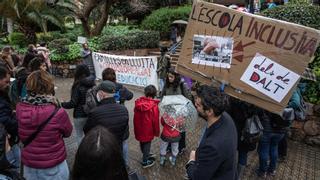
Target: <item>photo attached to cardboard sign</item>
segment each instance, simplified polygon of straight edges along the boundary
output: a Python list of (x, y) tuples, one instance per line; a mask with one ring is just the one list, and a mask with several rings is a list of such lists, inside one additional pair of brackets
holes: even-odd
[(192, 63), (195, 64), (199, 64), (208, 66), (212, 66), (224, 68), (230, 68), (232, 59), (233, 41), (232, 37), (213, 36), (199, 35), (194, 35), (193, 40), (193, 46)]
[(300, 76), (294, 72), (279, 64), (269, 58), (262, 55), (257, 52), (255, 56), (242, 76), (241, 80), (255, 89), (271, 98), (280, 103), (283, 99), (295, 84), (299, 80)]

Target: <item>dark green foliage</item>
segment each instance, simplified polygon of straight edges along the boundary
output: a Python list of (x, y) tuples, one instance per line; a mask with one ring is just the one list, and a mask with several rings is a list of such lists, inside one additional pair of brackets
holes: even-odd
[(24, 34), (19, 32), (14, 32), (10, 34), (9, 37), (10, 45), (17, 45), (21, 47), (24, 47), (28, 45), (27, 40), (28, 39), (26, 39)]
[(55, 53), (64, 53), (68, 52), (68, 45), (72, 43), (68, 38), (63, 38), (59, 39), (55, 39), (48, 43), (48, 46), (50, 50), (54, 50)]
[(179, 20), (179, 19), (187, 21), (191, 12), (191, 6), (181, 6), (183, 7), (173, 8), (162, 8), (155, 11), (145, 19), (143, 21), (141, 25), (142, 28), (148, 30), (153, 30), (158, 31), (162, 34), (168, 34), (170, 31), (170, 27), (171, 23), (175, 20)]
[(262, 12), (261, 15), (276, 19), (282, 20), (299, 24), (317, 29), (320, 29), (320, 6), (306, 5), (298, 5), (291, 4), (283, 6), (278, 6), (274, 8), (270, 9), (268, 9)]
[[(278, 6), (272, 9), (269, 9), (262, 12), (261, 15), (290, 22), (291, 22), (318, 29), (320, 30), (320, 6), (315, 6), (303, 4), (290, 4), (283, 6)], [(309, 67), (312, 68), (317, 77), (317, 82), (313, 82), (305, 80), (307, 83), (307, 89), (304, 95), (310, 103), (320, 104), (320, 47), (318, 47), (316, 52), (315, 57), (313, 62), (309, 64)]]
[(77, 43), (74, 43), (66, 46), (68, 50), (69, 51), (64, 52), (60, 52), (54, 51), (53, 52), (50, 56), (50, 59), (53, 61), (71, 61), (78, 60), (80, 57), (81, 45)]
[(100, 38), (98, 42), (102, 50), (119, 50), (130, 49), (149, 48), (154, 48), (158, 47), (158, 43), (160, 39), (159, 33), (154, 31), (138, 31), (134, 30), (136, 31), (126, 33), (126, 34), (105, 35)]
[(57, 37), (53, 37), (51, 33), (45, 33), (47, 34), (43, 33), (38, 33), (37, 36), (37, 40), (39, 43), (42, 42), (49, 42), (53, 40), (53, 39)]

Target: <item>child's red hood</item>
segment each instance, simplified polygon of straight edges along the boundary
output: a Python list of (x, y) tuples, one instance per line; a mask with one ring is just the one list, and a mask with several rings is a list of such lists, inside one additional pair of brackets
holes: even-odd
[(153, 108), (153, 107), (158, 105), (160, 101), (161, 100), (144, 97), (141, 97), (135, 101), (135, 110), (142, 111), (147, 111)]

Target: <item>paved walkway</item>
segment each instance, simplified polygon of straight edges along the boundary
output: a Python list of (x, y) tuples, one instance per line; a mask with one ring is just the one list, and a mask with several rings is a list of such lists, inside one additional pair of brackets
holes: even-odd
[[(160, 166), (158, 160), (153, 167), (146, 169), (142, 169), (139, 163), (142, 155), (140, 151), (138, 142), (135, 139), (133, 133), (133, 126), (132, 122), (134, 102), (138, 97), (142, 96), (142, 91), (138, 88), (130, 87), (128, 88), (134, 92), (134, 99), (126, 103), (126, 107), (128, 108), (130, 115), (130, 129), (129, 146), (130, 168), (137, 170), (141, 174), (146, 176), (148, 180), (181, 180), (185, 172), (184, 164), (188, 161), (189, 151), (196, 149), (198, 142), (201, 129), (205, 123), (201, 120), (198, 121), (194, 130), (187, 132), (187, 152), (177, 159), (177, 164), (174, 168), (167, 162), (164, 168)], [(289, 141), (289, 149), (287, 161), (279, 164), (275, 178), (268, 177), (267, 179), (292, 180), (320, 180), (320, 148), (313, 147), (297, 142)], [(71, 79), (56, 79), (57, 95), (61, 100), (69, 100), (70, 96), (70, 91), (73, 80)], [(258, 165), (258, 158), (257, 153), (254, 151), (250, 153), (248, 161), (248, 166), (245, 171), (243, 179), (258, 179), (254, 172)], [(68, 156), (67, 160), (71, 170), (77, 148), (75, 136), (75, 132), (73, 132), (71, 137), (66, 139), (65, 140), (67, 146)], [(152, 143), (152, 153), (159, 154), (159, 139), (157, 138)], [(72, 110), (68, 112), (71, 118), (72, 116)]]

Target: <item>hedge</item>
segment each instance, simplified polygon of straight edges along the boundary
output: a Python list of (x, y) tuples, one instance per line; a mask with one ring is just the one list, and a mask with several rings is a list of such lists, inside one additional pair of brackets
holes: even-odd
[(133, 32), (129, 32), (125, 34), (115, 35), (105, 35), (99, 38), (98, 43), (100, 47), (101, 50), (107, 50), (105, 51), (112, 50), (118, 50), (131, 49), (150, 48), (154, 48), (158, 47), (159, 39), (160, 41), (160, 36), (158, 32), (154, 31), (148, 31), (134, 30)]
[(10, 45), (16, 45), (20, 47), (24, 47), (28, 45), (27, 40), (24, 34), (19, 32), (14, 32), (9, 35), (9, 39)]
[[(303, 4), (290, 4), (282, 6), (278, 6), (274, 8), (263, 11), (261, 15), (277, 19), (295, 23), (314, 28), (320, 30), (320, 6), (316, 6)], [(320, 47), (318, 47), (316, 52), (315, 57), (313, 62), (309, 64), (309, 67), (312, 68), (317, 77), (317, 82), (303, 81), (307, 83), (307, 88), (305, 94), (306, 99), (311, 103), (320, 104)]]
[(173, 8), (162, 8), (155, 11), (154, 11), (142, 21), (141, 27), (144, 29), (149, 30), (153, 30), (158, 31), (162, 34), (163, 34), (167, 35), (170, 31), (170, 27), (171, 23), (175, 20), (185, 20), (187, 21), (191, 12), (192, 8), (191, 6), (181, 6), (183, 7)]

